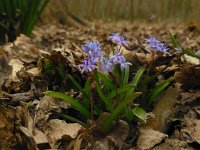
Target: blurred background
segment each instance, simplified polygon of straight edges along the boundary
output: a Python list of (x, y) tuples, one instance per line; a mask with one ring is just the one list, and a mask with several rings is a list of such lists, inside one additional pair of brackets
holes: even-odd
[(88, 26), (91, 27), (91, 22), (99, 26), (99, 22), (107, 22), (126, 21), (132, 24), (135, 23), (148, 22), (157, 23), (163, 23), (167, 22), (178, 23), (195, 24), (197, 28), (200, 28), (200, 0), (19, 0), (15, 1), (11, 0), (0, 0), (0, 45), (7, 41), (13, 41), (21, 33), (22, 33), (31, 37), (32, 31), (37, 23), (39, 25), (50, 24), (63, 25), (67, 27), (71, 26), (76, 27)]
[(87, 20), (98, 20), (100, 19), (106, 21), (112, 21), (125, 20), (132, 21), (137, 20), (144, 21), (148, 20), (161, 21), (165, 20), (166, 21), (175, 21), (180, 22), (191, 21), (195, 21), (200, 22), (200, 0), (122, 0), (65, 0), (57, 0), (55, 1), (50, 1), (44, 14), (46, 17), (45, 12), (49, 16), (55, 16), (55, 18), (61, 20), (66, 18), (66, 12)]

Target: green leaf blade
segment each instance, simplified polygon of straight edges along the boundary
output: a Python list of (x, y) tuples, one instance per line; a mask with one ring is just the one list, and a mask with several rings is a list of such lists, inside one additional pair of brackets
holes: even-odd
[(43, 93), (48, 96), (54, 97), (55, 98), (59, 98), (66, 101), (76, 108), (76, 109), (80, 111), (80, 113), (89, 118), (91, 117), (91, 114), (83, 105), (78, 102), (73, 98), (63, 93), (59, 92), (52, 92), (51, 91)]
[(113, 121), (118, 115), (126, 106), (128, 104), (138, 97), (141, 93), (140, 92), (136, 92), (134, 93), (133, 93), (127, 96), (116, 108), (112, 111), (107, 119), (106, 118), (104, 125), (103, 123), (102, 131), (104, 132), (108, 131), (111, 126), (111, 125)]

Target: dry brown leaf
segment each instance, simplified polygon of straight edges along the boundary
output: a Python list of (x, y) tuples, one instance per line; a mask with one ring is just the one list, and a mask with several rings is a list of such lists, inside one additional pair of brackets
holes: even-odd
[(187, 67), (182, 67), (181, 70), (176, 72), (174, 76), (175, 76), (176, 81), (180, 83), (181, 85), (182, 83), (182, 88), (187, 90), (190, 89), (195, 89), (200, 87), (200, 67), (196, 66), (185, 66)]
[(200, 120), (196, 119), (194, 119), (190, 121), (190, 124), (186, 125), (188, 126), (182, 129), (181, 130), (181, 131), (183, 135), (181, 136), (184, 136), (184, 134), (189, 135), (189, 138), (187, 135), (187, 137), (189, 141), (189, 143), (196, 142), (199, 144), (200, 144)]
[(58, 148), (59, 145), (58, 145), (60, 141), (64, 140), (66, 142), (76, 138), (78, 136), (78, 132), (83, 128), (80, 124), (76, 123), (67, 123), (61, 120), (55, 119), (48, 121), (48, 125), (46, 129), (45, 134), (46, 134), (52, 148)]
[(179, 139), (166, 139), (165, 142), (153, 148), (152, 150), (193, 150), (193, 148), (190, 148), (187, 144), (186, 142), (178, 140)]
[(152, 148), (156, 145), (160, 143), (160, 142), (168, 137), (169, 136), (158, 131), (154, 130), (150, 128), (145, 128), (143, 127), (139, 129), (140, 133), (140, 134), (137, 141), (137, 148), (141, 150), (147, 150)]
[(17, 72), (18, 72), (24, 67), (24, 63), (18, 59), (11, 59), (9, 63), (10, 67), (11, 65), (13, 69), (12, 72), (11, 76), (9, 78), (13, 81), (18, 81)]
[(185, 54), (181, 57), (181, 61), (184, 62), (194, 65), (199, 65), (200, 64), (200, 60), (197, 58), (190, 56), (186, 54)]
[(26, 147), (32, 146), (32, 147), (34, 150), (36, 146), (32, 137), (28, 137), (23, 133), (18, 130), (20, 126), (21, 127), (29, 132), (26, 134), (29, 135), (31, 134), (27, 128), (25, 128), (29, 126), (28, 111), (26, 107), (18, 106), (19, 107), (15, 107), (7, 106), (9, 107), (0, 106), (0, 145), (0, 149), (16, 149), (19, 147), (24, 147), (25, 149), (29, 149)]
[(42, 132), (36, 128), (34, 129), (34, 133), (33, 137), (36, 143), (38, 148), (41, 149), (50, 149), (51, 148), (47, 139), (46, 135)]
[[(0, 90), (1, 88), (1, 87), (5, 79), (9, 78), (9, 77), (12, 72), (12, 66), (9, 65), (9, 61), (6, 55), (2, 53), (2, 55), (0, 52)], [(0, 50), (1, 52), (1, 47)]]

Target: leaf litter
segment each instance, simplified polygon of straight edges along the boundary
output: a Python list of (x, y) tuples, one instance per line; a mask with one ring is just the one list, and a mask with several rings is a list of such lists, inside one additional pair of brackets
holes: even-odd
[[(200, 50), (199, 42), (200, 38), (198, 28), (191, 30), (190, 26), (170, 24), (153, 24), (146, 26), (146, 24), (132, 24), (124, 22), (115, 24), (99, 22), (93, 23), (88, 27), (79, 28), (67, 27), (57, 27), (53, 25), (45, 25), (35, 29), (33, 36), (31, 38), (21, 35), (12, 43), (7, 43), (0, 48), (0, 85), (2, 90), (0, 93), (0, 101), (1, 105), (0, 110), (0, 129), (1, 149), (8, 149), (24, 147), (27, 149), (95, 149), (175, 149), (196, 149), (200, 148), (200, 127), (199, 116), (200, 112), (199, 93), (199, 61), (194, 57), (187, 55), (181, 55), (180, 50), (174, 49), (167, 32), (172, 33), (176, 38), (184, 49)], [(71, 107), (67, 102), (51, 98), (42, 94), (47, 90), (69, 91), (73, 87), (68, 81), (66, 74), (72, 74), (82, 85), (87, 77), (81, 75), (78, 65), (84, 57), (80, 46), (88, 40), (97, 40), (102, 43), (106, 53), (109, 53), (109, 49), (107, 37), (111, 32), (117, 32), (122, 33), (126, 36), (129, 43), (129, 47), (123, 47), (123, 52), (128, 61), (133, 62), (138, 65), (149, 63), (152, 54), (146, 47), (144, 39), (153, 35), (166, 42), (170, 48), (170, 52), (178, 54), (170, 56), (156, 56), (155, 63), (152, 72), (157, 72), (165, 67), (164, 76), (174, 76), (176, 83), (158, 96), (158, 100), (152, 111), (153, 115), (148, 119), (146, 125), (134, 123), (130, 127), (125, 121), (117, 121), (110, 132), (102, 135), (99, 130), (103, 121), (106, 117), (105, 114), (92, 123), (92, 127), (87, 129), (76, 123), (68, 122), (57, 114), (60, 113), (66, 113), (73, 114), (76, 118), (76, 110)], [(82, 94), (71, 91), (71, 95), (81, 100)], [(163, 76), (158, 77), (162, 80)], [(15, 133), (12, 129), (16, 129)]]

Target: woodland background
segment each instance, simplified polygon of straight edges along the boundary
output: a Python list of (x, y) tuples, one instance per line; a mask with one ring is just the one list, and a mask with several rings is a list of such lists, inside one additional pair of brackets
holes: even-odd
[(43, 14), (44, 17), (42, 18), (44, 22), (48, 22), (49, 20), (54, 21), (61, 21), (66, 17), (69, 12), (81, 18), (89, 20), (100, 19), (106, 21), (121, 20), (125, 20), (132, 21), (136, 20), (145, 21), (143, 20), (166, 21), (189, 22), (193, 21), (200, 22), (200, 1), (198, 0), (122, 0), (65, 0), (57, 0), (55, 1), (50, 1), (47, 8)]

